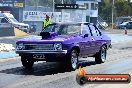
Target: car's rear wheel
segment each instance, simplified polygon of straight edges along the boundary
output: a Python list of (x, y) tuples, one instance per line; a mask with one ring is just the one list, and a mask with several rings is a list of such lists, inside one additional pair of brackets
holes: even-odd
[(25, 68), (29, 68), (28, 69), (33, 67), (34, 61), (33, 59), (25, 56), (21, 56), (21, 60), (22, 64)]
[(67, 69), (72, 70), (76, 70), (78, 66), (78, 54), (77, 50), (73, 49), (69, 55), (67, 57), (69, 58), (66, 58), (66, 60), (65, 64)]
[(102, 46), (99, 52), (99, 54), (98, 52), (95, 56), (95, 61), (97, 64), (104, 63), (106, 60), (107, 51), (105, 46)]

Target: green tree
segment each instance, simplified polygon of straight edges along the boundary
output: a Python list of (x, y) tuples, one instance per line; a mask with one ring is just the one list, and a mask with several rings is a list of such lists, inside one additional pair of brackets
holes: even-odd
[[(114, 4), (115, 2), (113, 9), (114, 7), (114, 21), (116, 17), (127, 16), (132, 16), (132, 3), (128, 2), (130, 1), (122, 0), (114, 0)], [(112, 4), (113, 0), (102, 0), (102, 1), (99, 5), (99, 14), (102, 18), (108, 22), (111, 22), (112, 14)]]
[(117, 13), (117, 17), (124, 16), (128, 16), (132, 15), (131, 13), (132, 9), (132, 7), (130, 7), (129, 2), (124, 0), (117, 0), (115, 3), (115, 9)]
[(103, 0), (101, 1), (103, 2), (99, 3), (99, 14), (102, 18), (108, 22), (111, 22), (111, 16), (112, 10), (112, 6), (110, 2), (110, 0)]

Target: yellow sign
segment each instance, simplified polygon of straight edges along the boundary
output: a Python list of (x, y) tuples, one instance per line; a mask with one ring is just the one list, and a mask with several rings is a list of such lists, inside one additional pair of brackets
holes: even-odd
[(24, 7), (24, 4), (22, 3), (14, 3), (14, 7)]

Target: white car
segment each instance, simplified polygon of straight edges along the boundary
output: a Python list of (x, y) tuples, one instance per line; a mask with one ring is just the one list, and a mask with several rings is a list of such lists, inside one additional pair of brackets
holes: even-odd
[(0, 13), (0, 22), (6, 24), (11, 24), (12, 26), (17, 28), (23, 31), (28, 32), (29, 30), (29, 25), (24, 23), (21, 23), (16, 20), (12, 14), (8, 13)]
[(132, 21), (127, 21), (129, 22), (124, 22), (118, 25), (117, 28), (122, 29), (126, 29), (124, 28), (128, 29), (132, 29)]
[(105, 22), (100, 22), (101, 26), (106, 27), (108, 27), (108, 24)]

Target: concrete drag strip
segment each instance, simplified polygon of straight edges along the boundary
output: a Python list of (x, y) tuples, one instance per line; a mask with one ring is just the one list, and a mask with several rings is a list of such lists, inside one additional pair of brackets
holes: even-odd
[(7, 59), (10, 58), (8, 59), (13, 58), (19, 55), (14, 52), (16, 51), (10, 51), (8, 52), (0, 52), (0, 62), (2, 58), (3, 59)]
[(124, 42), (132, 41), (132, 36), (125, 35), (119, 34), (108, 34), (108, 35), (111, 39), (112, 40), (112, 44), (114, 44)]

